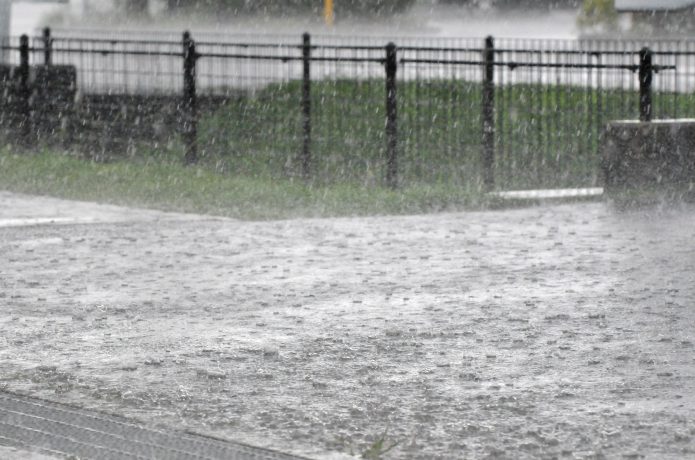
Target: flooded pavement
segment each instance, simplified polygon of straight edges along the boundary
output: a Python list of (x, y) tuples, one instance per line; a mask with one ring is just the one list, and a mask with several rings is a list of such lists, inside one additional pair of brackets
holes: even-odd
[(150, 424), (161, 424), (319, 458), (361, 455), (383, 436), (386, 445), (399, 444), (383, 458), (695, 458), (695, 207), (619, 212), (602, 203), (562, 205), (513, 210), (413, 216), (251, 222), (111, 207), (0, 193), (0, 220), (74, 218), (75, 222), (28, 221), (0, 227), (0, 388), (136, 418)]

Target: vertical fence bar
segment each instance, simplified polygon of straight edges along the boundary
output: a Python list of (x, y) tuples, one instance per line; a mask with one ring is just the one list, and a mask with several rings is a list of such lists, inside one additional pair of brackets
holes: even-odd
[(197, 163), (198, 159), (197, 144), (197, 106), (196, 83), (196, 65), (197, 57), (195, 43), (188, 31), (183, 34), (183, 58), (184, 64), (183, 111), (184, 113), (182, 117), (183, 125), (183, 133), (185, 153), (184, 161), (186, 165), (191, 165)]
[(397, 185), (397, 166), (398, 154), (397, 150), (398, 146), (397, 137), (397, 94), (396, 77), (398, 64), (397, 63), (397, 52), (396, 45), (391, 42), (386, 47), (386, 126), (387, 154), (386, 183), (389, 188), (395, 189)]
[(640, 121), (645, 122), (651, 121), (652, 115), (652, 91), (653, 69), (653, 55), (651, 50), (645, 47), (641, 49), (639, 55), (640, 59), (639, 70), (640, 98), (640, 102), (639, 106), (640, 112)]
[(26, 146), (29, 144), (31, 132), (31, 113), (30, 100), (31, 96), (30, 79), (30, 56), (29, 39), (26, 34), (20, 37), (20, 45), (19, 49), (20, 53), (19, 78), (19, 99), (18, 103), (19, 129), (19, 135), (21, 139), (21, 143)]
[(586, 58), (588, 69), (588, 74), (587, 78), (585, 102), (587, 122), (586, 121), (587, 131), (587, 135), (585, 136), (585, 145), (582, 154), (582, 158), (592, 158), (590, 152), (592, 152), (592, 148), (594, 137), (594, 133), (593, 128), (594, 124), (593, 89), (594, 73), (592, 68), (593, 62), (593, 53), (587, 53)]
[(483, 183), (486, 190), (491, 190), (494, 186), (494, 162), (495, 138), (494, 108), (495, 100), (494, 73), (495, 50), (494, 52), (494, 40), (492, 36), (488, 36), (485, 40), (485, 44), (483, 52), (483, 63), (484, 67), (482, 103), (482, 139), (483, 147), (482, 151)]
[(604, 114), (603, 95), (603, 83), (604, 75), (602, 71), (601, 66), (604, 62), (602, 58), (603, 54), (597, 51), (596, 56), (597, 71), (596, 84), (596, 111), (594, 135), (596, 141), (592, 153), (598, 153), (598, 145), (600, 141), (601, 131), (604, 125), (604, 121), (608, 117)]
[(305, 181), (311, 178), (312, 161), (311, 154), (311, 136), (312, 132), (311, 117), (311, 38), (309, 33), (303, 33), (303, 40), (302, 54), (303, 66), (302, 103), (303, 135), (303, 141), (301, 158), (302, 172), (302, 176)]
[(48, 66), (52, 65), (52, 47), (51, 28), (47, 27), (43, 29), (43, 34), (44, 58), (44, 65)]

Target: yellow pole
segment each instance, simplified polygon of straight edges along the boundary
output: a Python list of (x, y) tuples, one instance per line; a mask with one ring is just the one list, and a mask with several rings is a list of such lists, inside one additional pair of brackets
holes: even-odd
[(324, 0), (324, 19), (327, 26), (332, 26), (334, 22), (334, 4), (333, 0)]

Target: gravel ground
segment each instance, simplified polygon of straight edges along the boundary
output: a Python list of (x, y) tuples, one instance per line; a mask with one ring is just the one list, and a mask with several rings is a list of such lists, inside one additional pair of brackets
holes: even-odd
[(695, 458), (695, 207), (619, 212), (602, 203), (549, 206), (515, 210), (415, 216), (251, 222), (137, 210), (0, 193), (0, 388), (94, 408), (142, 420), (321, 458), (339, 458), (335, 452), (360, 454), (386, 432), (386, 441), (399, 443), (385, 458)]

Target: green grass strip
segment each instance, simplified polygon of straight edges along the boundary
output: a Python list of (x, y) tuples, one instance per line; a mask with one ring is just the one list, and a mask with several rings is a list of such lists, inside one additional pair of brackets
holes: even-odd
[(5, 148), (0, 154), (0, 189), (30, 194), (47, 195), (62, 198), (175, 211), (208, 214), (251, 220), (281, 219), (303, 217), (414, 214), (475, 208), (483, 207), (485, 198), (474, 183), (468, 188), (446, 184), (410, 185), (394, 191), (380, 186), (367, 186), (354, 182), (320, 185), (305, 184), (301, 181), (284, 178), (238, 176), (219, 173), (208, 166), (186, 167), (174, 161), (133, 159), (102, 163), (85, 160), (72, 155), (49, 151), (34, 153), (20, 153)]

